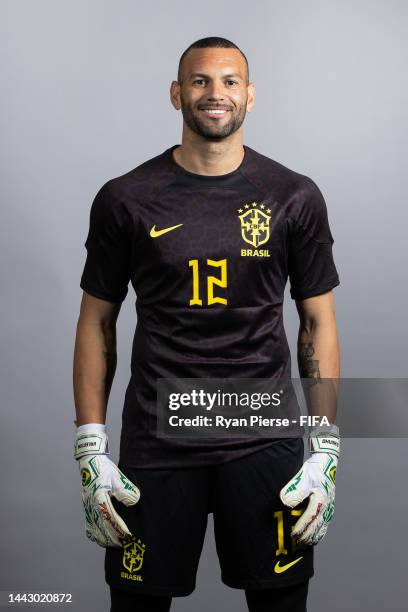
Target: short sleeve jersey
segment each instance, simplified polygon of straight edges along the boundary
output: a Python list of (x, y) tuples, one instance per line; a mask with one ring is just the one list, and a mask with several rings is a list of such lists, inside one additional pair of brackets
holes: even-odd
[(164, 439), (157, 436), (156, 388), (158, 378), (201, 378), (206, 377), (283, 378), (291, 376), (291, 359), (283, 323), (284, 290), (289, 278), (291, 299), (302, 300), (328, 291), (340, 284), (332, 253), (333, 240), (324, 199), (317, 185), (308, 177), (295, 172), (245, 145), (243, 162), (234, 172), (218, 176), (207, 176), (191, 173), (180, 167), (173, 158), (175, 145), (131, 171), (104, 184), (97, 194), (91, 207), (89, 231), (86, 241), (87, 256), (80, 283), (81, 288), (93, 296), (115, 303), (124, 302), (130, 281), (135, 292), (137, 320), (133, 341), (130, 380), (125, 394), (120, 451), (120, 464), (132, 467), (162, 467), (210, 465), (242, 457), (271, 443), (263, 439), (214, 438), (212, 442), (202, 440)]

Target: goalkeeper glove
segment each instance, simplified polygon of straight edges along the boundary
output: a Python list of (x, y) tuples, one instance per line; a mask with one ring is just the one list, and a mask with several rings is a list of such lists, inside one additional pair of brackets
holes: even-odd
[(291, 508), (296, 506), (309, 496), (309, 503), (305, 510), (292, 529), (292, 535), (300, 544), (315, 545), (325, 536), (328, 526), (334, 515), (335, 487), (335, 477), (340, 448), (339, 428), (333, 424), (329, 430), (322, 428), (318, 428), (311, 433), (310, 444), (311, 455), (304, 463), (302, 467), (297, 473), (282, 489), (280, 493), (280, 498), (283, 503)]
[(82, 480), (82, 498), (85, 515), (86, 529), (86, 534), (88, 538), (103, 547), (121, 547), (124, 542), (131, 540), (132, 535), (125, 523), (115, 510), (110, 499), (112, 495), (127, 506), (131, 506), (137, 503), (140, 497), (140, 491), (119, 469), (108, 457), (108, 438), (106, 432), (106, 426), (101, 424), (88, 424), (77, 427), (74, 455), (78, 461)]

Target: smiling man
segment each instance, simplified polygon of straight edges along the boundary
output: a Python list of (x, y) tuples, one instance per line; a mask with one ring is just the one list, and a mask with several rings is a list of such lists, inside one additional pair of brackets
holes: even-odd
[[(83, 292), (74, 356), (74, 387), (77, 422), (75, 456), (80, 466), (87, 538), (106, 548), (105, 575), (111, 591), (111, 610), (168, 611), (173, 597), (188, 595), (193, 591), (209, 513), (213, 514), (217, 550), (224, 584), (244, 590), (249, 611), (304, 612), (313, 565), (313, 546), (324, 536), (334, 511), (334, 477), (340, 448), (337, 426), (312, 431), (310, 457), (304, 462), (303, 438), (228, 437), (199, 439), (157, 435), (157, 381), (161, 378), (233, 378), (287, 380), (291, 377), (291, 359), (283, 324), (283, 295), (288, 278), (299, 315), (298, 362), (301, 376), (318, 382), (339, 377), (339, 355), (332, 289), (339, 284), (325, 202), (315, 182), (243, 144), (243, 121), (255, 102), (255, 85), (250, 83), (247, 58), (233, 42), (213, 36), (193, 43), (180, 58), (177, 81), (171, 82), (170, 101), (183, 115), (182, 141), (129, 172), (105, 183), (97, 194), (91, 208), (86, 261), (81, 280)], [(131, 376), (125, 395), (118, 467), (108, 457), (108, 440), (105, 423), (108, 399), (116, 365), (116, 321), (130, 281), (136, 293), (137, 322), (131, 360)]]

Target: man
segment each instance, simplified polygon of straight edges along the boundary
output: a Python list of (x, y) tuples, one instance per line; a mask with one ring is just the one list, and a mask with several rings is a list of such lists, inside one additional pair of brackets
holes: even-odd
[[(311, 457), (303, 464), (303, 438), (217, 438), (201, 440), (157, 436), (157, 379), (162, 378), (261, 378), (275, 380), (290, 378), (290, 355), (282, 320), (283, 293), (288, 278), (300, 318), (298, 361), (301, 376), (319, 382), (321, 378), (336, 379), (339, 375), (339, 357), (332, 289), (340, 283), (332, 255), (332, 239), (324, 199), (314, 182), (243, 145), (243, 120), (255, 102), (255, 85), (249, 82), (248, 61), (236, 45), (225, 39), (212, 37), (195, 42), (181, 55), (177, 80), (171, 83), (171, 104), (183, 114), (182, 145), (172, 147), (124, 175), (107, 182), (98, 192), (91, 209), (86, 261), (80, 284), (84, 291), (77, 329), (74, 363), (74, 387), (78, 426), (75, 451), (81, 469), (87, 536), (106, 548), (105, 575), (111, 590), (112, 610), (169, 611), (172, 597), (188, 595), (193, 590), (209, 512), (213, 513), (217, 549), (224, 584), (244, 590), (250, 612), (269, 610), (298, 612), (305, 610), (309, 578), (313, 575), (313, 547), (323, 536), (334, 511), (334, 479), (339, 447), (338, 431), (335, 426), (312, 435)], [(132, 349), (131, 376), (124, 403), (119, 466), (107, 457), (106, 408), (116, 365), (116, 321), (130, 281), (136, 292), (137, 325)]]

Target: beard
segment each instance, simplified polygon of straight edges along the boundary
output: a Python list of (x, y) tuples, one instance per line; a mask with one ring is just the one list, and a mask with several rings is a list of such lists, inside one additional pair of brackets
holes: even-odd
[(228, 112), (230, 116), (229, 120), (220, 125), (218, 121), (212, 121), (203, 115), (202, 111), (186, 102), (182, 94), (180, 96), (182, 116), (185, 122), (190, 129), (197, 134), (208, 140), (220, 140), (229, 136), (238, 130), (241, 126), (245, 118), (246, 112), (246, 102), (238, 107), (232, 107)]

